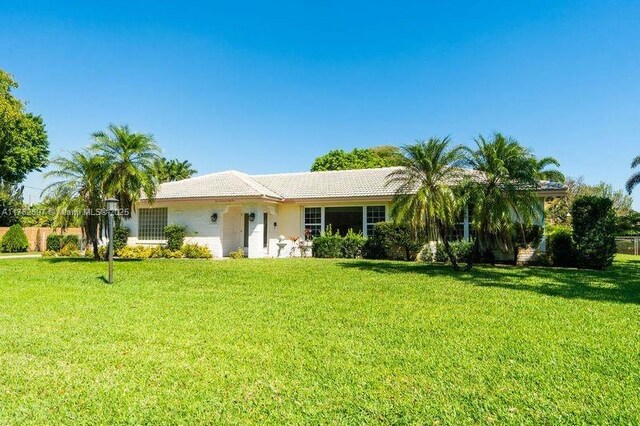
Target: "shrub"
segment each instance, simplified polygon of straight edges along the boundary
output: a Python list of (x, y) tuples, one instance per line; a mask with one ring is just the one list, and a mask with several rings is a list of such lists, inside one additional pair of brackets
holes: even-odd
[(573, 235), (576, 251), (577, 264), (580, 268), (603, 269), (611, 265), (616, 252), (615, 235), (615, 216), (612, 206), (612, 202), (609, 198), (590, 196), (575, 199), (572, 207)]
[(436, 250), (435, 255), (434, 257), (436, 262), (440, 262), (445, 263), (449, 261), (449, 260), (448, 256), (446, 252), (444, 243), (440, 242), (439, 241), (436, 245)]
[(42, 253), (42, 257), (47, 258), (53, 257), (57, 257), (58, 255), (59, 254), (55, 251), (51, 250), (47, 250)]
[(462, 240), (453, 242), (449, 244), (453, 256), (457, 262), (463, 262), (468, 263), (472, 257), (474, 243), (471, 241)]
[(117, 251), (125, 247), (127, 243), (130, 233), (129, 229), (123, 226), (118, 226), (114, 228), (113, 240), (114, 250)]
[(350, 229), (342, 240), (341, 243), (341, 250), (343, 258), (358, 258), (362, 256), (363, 248), (365, 243), (365, 239), (361, 233), (355, 233)]
[(342, 257), (342, 237), (337, 233), (333, 234), (329, 226), (324, 235), (315, 237), (313, 240), (312, 252), (314, 257), (321, 258), (338, 258)]
[(73, 243), (70, 243), (63, 246), (58, 253), (60, 256), (67, 257), (77, 257), (81, 256), (81, 254), (77, 246)]
[(46, 250), (48, 251), (52, 251), (56, 252), (60, 250), (62, 247), (62, 241), (63, 235), (51, 234), (47, 236), (46, 245)]
[(147, 247), (140, 245), (134, 246), (126, 246), (120, 250), (118, 254), (120, 258), (127, 259), (146, 259), (150, 257), (152, 253), (153, 248)]
[(571, 228), (558, 226), (548, 230), (547, 243), (547, 251), (554, 266), (565, 267), (569, 267), (576, 266), (576, 255)]
[[(473, 242), (471, 241), (460, 240), (449, 243), (451, 251), (457, 262), (463, 262), (467, 263), (472, 255), (473, 251)], [(433, 259), (435, 262), (446, 263), (450, 261), (449, 256), (447, 255), (444, 243), (438, 242), (436, 245), (436, 250)], [(430, 261), (431, 248), (428, 244), (423, 251), (423, 259), (426, 261)]]
[(165, 227), (164, 231), (167, 241), (167, 248), (170, 250), (180, 250), (183, 245), (184, 239), (186, 236), (186, 227), (181, 225), (173, 224)]
[(242, 247), (238, 247), (238, 249), (234, 251), (230, 251), (229, 253), (229, 257), (232, 259), (240, 259), (244, 258), (245, 255), (244, 250)]
[(79, 236), (75, 235), (63, 235), (61, 239), (61, 250), (68, 247), (68, 250), (79, 250), (80, 248), (80, 240)]
[(150, 248), (149, 258), (174, 258), (178, 254), (177, 258), (181, 258), (183, 254), (179, 251), (172, 251), (167, 248), (160, 246)]
[(26, 252), (28, 248), (28, 241), (25, 233), (22, 228), (19, 224), (13, 224), (9, 229), (5, 235), (4, 235), (0, 244), (0, 251), (5, 252), (13, 253), (20, 252)]
[(389, 222), (383, 222), (375, 224), (374, 229), (373, 236), (368, 239), (365, 245), (364, 255), (368, 258), (376, 259), (415, 260), (418, 254), (423, 247), (424, 243), (424, 236), (408, 224), (396, 224)]
[(181, 250), (182, 254), (185, 258), (194, 259), (209, 259), (213, 257), (208, 247), (206, 246), (201, 246), (197, 244), (184, 244)]

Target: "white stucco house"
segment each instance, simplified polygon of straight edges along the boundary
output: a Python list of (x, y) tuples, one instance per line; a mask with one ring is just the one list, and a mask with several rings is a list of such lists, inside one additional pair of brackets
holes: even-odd
[[(330, 224), (334, 231), (345, 233), (349, 228), (366, 236), (371, 235), (374, 223), (390, 220), (390, 206), (397, 188), (393, 185), (387, 185), (388, 175), (397, 168), (386, 168), (357, 170), (250, 175), (236, 171), (219, 172), (161, 185), (152, 204), (143, 199), (125, 224), (130, 230), (129, 244), (157, 245), (165, 243), (163, 228), (169, 224), (178, 224), (186, 226), (190, 235), (186, 241), (208, 246), (216, 258), (226, 256), (231, 251), (243, 248), (249, 258), (289, 256), (290, 246), (279, 251), (278, 236), (284, 236), (288, 239), (304, 237), (306, 229), (307, 234), (318, 235)], [(538, 191), (541, 201), (564, 194), (564, 186), (546, 181)], [(469, 238), (468, 216), (460, 223), (457, 230), (461, 237)]]

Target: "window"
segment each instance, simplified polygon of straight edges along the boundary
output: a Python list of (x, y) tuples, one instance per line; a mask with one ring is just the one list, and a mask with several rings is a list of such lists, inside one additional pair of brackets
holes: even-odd
[(314, 207), (310, 208), (304, 208), (304, 229), (310, 233), (309, 237), (312, 238), (321, 234), (322, 219), (321, 216), (321, 207)]
[(351, 206), (347, 207), (325, 207), (325, 223), (326, 229), (331, 228), (332, 232), (345, 236), (350, 229), (356, 233), (361, 233), (363, 230), (363, 208), (360, 206)]
[(167, 225), (167, 208), (144, 208), (139, 210), (139, 217), (138, 236), (139, 240), (165, 240), (164, 229)]
[(385, 206), (368, 206), (366, 212), (366, 236), (373, 236), (374, 225), (377, 223), (386, 221)]

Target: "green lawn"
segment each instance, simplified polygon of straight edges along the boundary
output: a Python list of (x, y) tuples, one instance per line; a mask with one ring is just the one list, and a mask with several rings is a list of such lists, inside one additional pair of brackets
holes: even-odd
[(608, 272), (570, 271), (536, 268), (480, 267), (466, 274), (455, 274), (447, 267), (413, 263), (303, 259), (219, 261), (160, 260), (116, 262), (116, 286), (105, 285), (106, 263), (58, 259), (15, 259), (0, 262), (0, 423), (94, 423), (103, 421), (138, 423), (248, 422), (287, 423), (537, 423), (640, 423), (640, 259), (621, 256)]

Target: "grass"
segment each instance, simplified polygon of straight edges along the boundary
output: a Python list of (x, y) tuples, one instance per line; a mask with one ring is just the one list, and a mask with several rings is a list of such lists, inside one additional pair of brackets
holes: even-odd
[(116, 285), (105, 285), (106, 263), (63, 259), (14, 259), (0, 264), (0, 423), (261, 423), (323, 423), (558, 424), (639, 424), (640, 418), (640, 260), (621, 255), (608, 272), (502, 267), (478, 267), (469, 273), (455, 274), (446, 266), (394, 262), (318, 260), (314, 259), (215, 261), (159, 260), (116, 262)]

